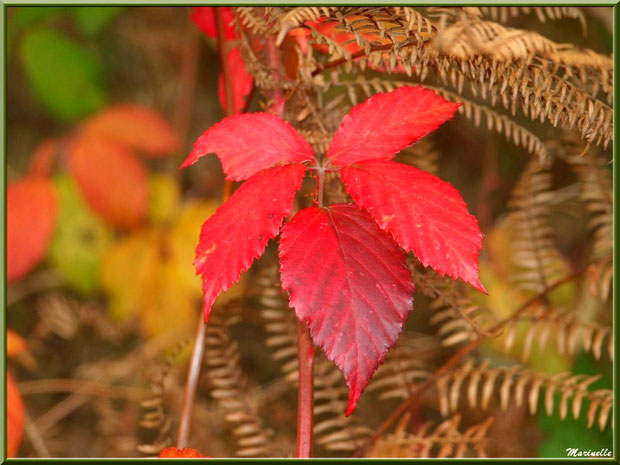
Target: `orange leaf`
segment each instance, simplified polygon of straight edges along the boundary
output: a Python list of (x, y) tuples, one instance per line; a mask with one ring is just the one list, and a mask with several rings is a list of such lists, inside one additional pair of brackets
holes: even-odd
[(12, 282), (20, 279), (42, 260), (45, 253), (55, 225), (57, 212), (56, 198), (52, 183), (45, 179), (24, 178), (9, 185), (7, 189), (7, 281)]
[(197, 450), (190, 448), (177, 449), (176, 447), (169, 447), (162, 450), (159, 454), (159, 458), (196, 458), (205, 457), (204, 455), (200, 454)]
[(20, 335), (13, 331), (7, 328), (6, 340), (7, 348), (7, 357), (11, 357), (20, 355), (24, 351), (26, 347), (26, 343), (24, 339)]
[(35, 150), (28, 165), (28, 173), (33, 176), (46, 177), (50, 176), (52, 172), (56, 156), (59, 149), (59, 142), (57, 139), (49, 138), (42, 141)]
[(148, 201), (148, 183), (146, 170), (144, 166), (126, 146), (112, 140), (91, 134), (82, 134), (71, 141), (69, 148), (69, 155), (68, 162), (69, 168), (90, 207), (102, 217), (114, 225), (123, 228), (132, 228), (140, 225), (146, 216)]
[(8, 457), (14, 457), (16, 454), (21, 442), (23, 433), (24, 409), (22, 398), (10, 374), (7, 371), (7, 401), (7, 443), (6, 441), (7, 448), (6, 452)]
[(153, 158), (163, 157), (180, 148), (180, 140), (172, 126), (157, 112), (151, 109), (132, 104), (120, 104), (108, 108), (98, 113), (86, 121), (82, 128), (84, 132), (102, 136), (127, 145), (133, 149)]

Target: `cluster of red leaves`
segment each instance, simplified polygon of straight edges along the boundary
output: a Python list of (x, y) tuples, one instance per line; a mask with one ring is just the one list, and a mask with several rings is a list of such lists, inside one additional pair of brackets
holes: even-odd
[(160, 452), (158, 456), (160, 458), (210, 458), (203, 455), (196, 450), (191, 448), (185, 448), (179, 449), (175, 447), (168, 447)]
[(430, 266), (439, 273), (462, 279), (485, 293), (478, 276), (478, 254), (482, 244), (482, 237), (477, 222), (454, 187), (429, 173), (391, 161), (397, 152), (412, 144), (454, 116), (458, 106), (421, 87), (403, 87), (395, 91), (376, 95), (354, 108), (345, 116), (328, 149), (326, 161), (320, 167), (309, 144), (288, 122), (268, 113), (244, 114), (226, 118), (202, 134), (182, 167), (189, 166), (208, 153), (217, 153), (228, 180), (245, 182), (203, 226), (194, 264), (203, 281), (205, 321), (218, 294), (230, 287), (264, 250), (269, 240), (277, 236), (284, 221), (291, 211), (295, 194), (300, 187), (309, 164), (319, 174), (327, 169), (339, 171), (347, 191), (357, 204), (319, 205), (301, 210), (283, 227), (279, 247), (282, 284), (299, 319), (308, 324), (313, 340), (344, 373), (350, 393), (347, 415), (353, 411), (368, 381), (395, 341), (411, 309), (414, 289), (405, 261), (405, 251), (412, 251), (424, 265)]
[(107, 108), (86, 120), (72, 136), (61, 140), (52, 139), (44, 140), (34, 152), (26, 176), (9, 184), (7, 188), (7, 282), (13, 282), (22, 278), (43, 259), (55, 227), (58, 208), (52, 176), (57, 156), (73, 176), (89, 206), (99, 215), (117, 228), (128, 229), (140, 226), (146, 217), (148, 197), (147, 169), (134, 152), (139, 152), (151, 158), (161, 158), (180, 148), (180, 142), (175, 131), (164, 118), (152, 110), (131, 104), (122, 104)]
[[(227, 42), (221, 45), (229, 48), (226, 51), (226, 58), (231, 74), (230, 78), (233, 94), (233, 101), (234, 111), (230, 113), (241, 113), (246, 106), (247, 100), (252, 90), (253, 78), (246, 70), (245, 63), (242, 58), (238, 47), (229, 47), (229, 42), (238, 38), (234, 25), (234, 15), (230, 7), (192, 7), (190, 18), (208, 37), (217, 38), (217, 31), (215, 13), (216, 8), (221, 11), (224, 28), (224, 36)], [(218, 79), (218, 96), (221, 106), (225, 113), (229, 113), (226, 108), (225, 85), (223, 72), (220, 72)]]

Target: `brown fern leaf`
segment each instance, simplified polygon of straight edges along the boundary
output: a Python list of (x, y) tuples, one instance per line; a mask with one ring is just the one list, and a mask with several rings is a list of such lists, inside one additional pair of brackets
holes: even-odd
[(240, 320), (240, 309), (235, 305), (224, 305), (215, 309), (211, 315), (206, 330), (205, 355), (204, 361), (209, 382), (211, 396), (220, 406), (224, 412), (226, 421), (233, 426), (232, 432), (236, 439), (238, 447), (236, 455), (244, 457), (272, 456), (271, 443), (272, 432), (264, 428), (254, 406), (249, 401), (247, 394), (247, 382), (239, 363), (240, 357), (237, 342), (232, 338), (230, 327)]
[(417, 260), (409, 255), (407, 262), (418, 291), (433, 299), (432, 307), (435, 312), (428, 322), (439, 327), (438, 334), (442, 339), (442, 345), (450, 346), (476, 339), (480, 336), (492, 336), (495, 334), (489, 332), (496, 322), (494, 316), (486, 309), (482, 309), (471, 300), (461, 288), (461, 285), (453, 280), (442, 277), (431, 269), (423, 269)]
[(529, 7), (508, 6), (504, 7), (478, 7), (478, 9), (484, 16), (488, 16), (495, 21), (499, 21), (505, 24), (510, 19), (522, 15), (529, 15), (534, 14), (540, 22), (545, 23), (547, 19), (554, 20), (558, 20), (564, 18), (571, 18), (579, 20), (585, 34), (586, 28), (585, 17), (580, 8), (576, 7)]
[(316, 353), (314, 364), (314, 406), (315, 424), (313, 429), (316, 444), (326, 450), (352, 451), (357, 450), (372, 431), (361, 423), (356, 414), (348, 416), (344, 415), (348, 401), (348, 391), (341, 373), (335, 365), (326, 359), (322, 353)]
[(613, 332), (611, 327), (579, 321), (576, 312), (562, 312), (541, 306), (518, 318), (510, 321), (504, 331), (506, 335), (504, 348), (507, 352), (513, 346), (517, 330), (521, 322), (529, 325), (523, 344), (522, 360), (525, 362), (529, 357), (533, 345), (537, 340), (540, 350), (544, 349), (550, 337), (555, 339), (559, 354), (575, 355), (580, 348), (591, 352), (597, 360), (601, 357), (603, 351), (606, 350), (609, 357), (613, 362), (614, 353)]
[(430, 423), (426, 423), (416, 433), (408, 433), (405, 426), (409, 421), (409, 413), (402, 418), (394, 433), (380, 438), (371, 449), (365, 457), (415, 458), (425, 458), (432, 457), (443, 458), (452, 457), (461, 458), (467, 456), (486, 457), (485, 451), (488, 431), (493, 422), (493, 418), (489, 418), (481, 423), (466, 428), (463, 432), (459, 431), (461, 416), (457, 414), (433, 428)]
[(157, 373), (154, 374), (152, 380), (152, 387), (153, 395), (147, 399), (143, 400), (140, 405), (144, 410), (139, 423), (140, 427), (154, 432), (155, 436), (149, 443), (145, 443), (138, 445), (137, 450), (142, 454), (149, 456), (156, 456), (163, 449), (170, 446), (172, 442), (170, 431), (172, 423), (172, 419), (166, 416), (165, 407), (165, 397), (167, 390), (167, 385), (172, 368), (175, 361), (183, 350), (189, 345), (190, 340), (186, 339), (175, 345)]
[(570, 408), (574, 419), (580, 418), (584, 399), (590, 403), (587, 412), (588, 427), (590, 428), (596, 420), (601, 431), (606, 427), (613, 404), (613, 393), (610, 389), (588, 390), (589, 385), (598, 380), (600, 376), (576, 375), (569, 373), (554, 375), (541, 374), (517, 365), (507, 368), (490, 368), (487, 360), (477, 366), (469, 359), (463, 366), (440, 378), (437, 382), (440, 410), (444, 417), (457, 410), (462, 397), (466, 397), (469, 407), (485, 410), (489, 407), (491, 400), (497, 397), (504, 411), (513, 400), (518, 407), (527, 402), (530, 414), (534, 415), (537, 411), (539, 400), (544, 392), (543, 403), (546, 414), (550, 416), (554, 413), (555, 393), (560, 394), (558, 412), (560, 419), (565, 419)]
[(421, 357), (421, 348), (419, 343), (407, 333), (402, 332), (395, 346), (390, 351), (370, 381), (366, 390), (369, 392), (377, 392), (379, 399), (389, 399), (394, 398), (407, 399), (418, 384), (423, 381), (430, 375)]
[(513, 190), (509, 204), (512, 211), (508, 220), (513, 234), (512, 241), (512, 255), (514, 264), (519, 270), (515, 278), (516, 283), (521, 289), (533, 292), (537, 294), (545, 291), (550, 283), (554, 282), (565, 274), (561, 255), (554, 245), (553, 232), (547, 221), (550, 200), (553, 196), (551, 189), (551, 175), (546, 165), (542, 164), (536, 159), (532, 159), (528, 164)]

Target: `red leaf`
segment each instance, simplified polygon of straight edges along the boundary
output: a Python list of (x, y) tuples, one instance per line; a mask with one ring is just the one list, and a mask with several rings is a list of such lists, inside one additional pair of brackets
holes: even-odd
[(302, 162), (314, 160), (313, 150), (308, 142), (289, 123), (274, 115), (266, 113), (245, 113), (226, 118), (203, 133), (197, 140), (192, 151), (180, 168), (186, 167), (196, 162), (200, 157), (213, 152), (220, 158), (227, 180), (238, 181), (245, 180), (257, 172), (275, 165), (290, 162)]
[(22, 398), (10, 374), (7, 371), (7, 390), (6, 394), (7, 410), (7, 457), (15, 457), (21, 443), (23, 432), (24, 408)]
[(7, 282), (12, 282), (20, 279), (43, 259), (56, 222), (57, 212), (57, 206), (56, 197), (52, 183), (46, 179), (26, 178), (7, 185)]
[(207, 320), (212, 306), (217, 296), (239, 280), (241, 273), (249, 268), (253, 260), (262, 254), (269, 240), (277, 235), (284, 218), (290, 213), (296, 191), (300, 188), (306, 168), (300, 164), (289, 164), (259, 171), (246, 182), (203, 224), (197, 249), (194, 265), (203, 282), (204, 306), (205, 321)]
[[(247, 99), (252, 90), (253, 76), (247, 73), (244, 62), (238, 47), (235, 47), (227, 53), (227, 57), (231, 74), (231, 80), (233, 99), (234, 113), (241, 113), (246, 105)], [(226, 99), (223, 73), (220, 73), (218, 79), (218, 97), (223, 110), (227, 113), (226, 108)]]
[(60, 144), (57, 139), (49, 138), (42, 141), (35, 150), (28, 164), (28, 174), (32, 176), (47, 177), (51, 175), (52, 173), (57, 153), (58, 153)]
[(153, 158), (165, 156), (179, 149), (181, 144), (177, 134), (170, 124), (157, 112), (151, 109), (132, 104), (119, 104), (103, 111), (88, 119), (81, 128), (87, 133), (101, 136), (126, 145), (133, 149)]
[(385, 356), (389, 348), (394, 344), (412, 306), (413, 285), (405, 261), (405, 254), (388, 235), (381, 231), (368, 214), (352, 204), (339, 204), (324, 208), (313, 207), (302, 210), (283, 228), (279, 250), (283, 288), (289, 292), (291, 306), (295, 308), (297, 317), (308, 325), (314, 342), (322, 348), (329, 359), (334, 361), (345, 375), (350, 394), (346, 414), (350, 414), (356, 406), (360, 396), (372, 375)]
[(354, 107), (343, 119), (327, 151), (328, 157), (333, 165), (344, 166), (365, 160), (390, 159), (402, 149), (414, 143), (422, 137), (438, 128), (440, 124), (452, 118), (460, 104), (447, 101), (432, 91), (421, 87), (404, 86), (391, 92), (376, 94), (362, 103)]
[(486, 293), (478, 274), (478, 255), (482, 245), (482, 236), (476, 218), (468, 212), (467, 207), (459, 193), (452, 185), (428, 173), (412, 167), (391, 161), (367, 161), (341, 169), (341, 176), (348, 192), (356, 203), (368, 211), (382, 229), (391, 233), (399, 244), (408, 251), (413, 251), (423, 265), (430, 266), (442, 275), (447, 274), (455, 278), (460, 278)]
[(72, 140), (69, 146), (68, 166), (90, 207), (102, 217), (120, 228), (132, 228), (141, 224), (145, 217), (147, 209), (148, 193), (147, 173), (143, 165), (126, 146), (105, 138), (84, 134)]
[(217, 32), (214, 12), (215, 8), (220, 8), (222, 11), (222, 16), (225, 32), (225, 39), (230, 40), (236, 38), (236, 33), (234, 25), (234, 14), (230, 7), (192, 7), (190, 18), (207, 36), (215, 38), (217, 37)]
[(196, 450), (191, 448), (186, 448), (178, 449), (175, 447), (169, 447), (162, 450), (159, 454), (158, 458), (195, 458), (206, 457), (200, 453)]

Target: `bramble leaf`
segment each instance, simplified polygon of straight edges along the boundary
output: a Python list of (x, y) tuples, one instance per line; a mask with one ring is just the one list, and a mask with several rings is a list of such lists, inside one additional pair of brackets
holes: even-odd
[(312, 207), (302, 210), (283, 228), (279, 250), (283, 288), (289, 293), (291, 306), (295, 309), (298, 318), (308, 325), (313, 341), (323, 349), (329, 359), (334, 361), (345, 376), (350, 393), (346, 414), (350, 414), (355, 408), (363, 390), (390, 347), (394, 344), (412, 307), (413, 284), (405, 262), (405, 254), (389, 236), (381, 230), (368, 214), (352, 204), (338, 204), (325, 208)]
[(249, 268), (253, 260), (263, 254), (268, 241), (276, 236), (285, 217), (290, 213), (295, 193), (301, 186), (306, 167), (296, 163), (271, 168), (258, 172), (240, 187), (203, 225), (194, 263), (197, 273), (201, 275), (203, 282), (204, 308), (205, 321), (207, 320), (212, 306), (217, 296), (239, 280), (241, 273)]
[(430, 266), (440, 274), (462, 279), (481, 291), (487, 293), (479, 279), (478, 266), (478, 255), (482, 245), (482, 236), (476, 218), (468, 212), (467, 207), (458, 191), (450, 184), (428, 173), (413, 167), (390, 161), (366, 161), (342, 168), (341, 175), (347, 191), (358, 205), (367, 210), (382, 229), (392, 234), (400, 246), (409, 251), (413, 251), (423, 265)]
[[(245, 63), (241, 55), (238, 47), (234, 47), (227, 53), (227, 58), (231, 74), (231, 82), (233, 98), (233, 113), (240, 113), (244, 110), (248, 98), (252, 90), (253, 76), (246, 71)], [(224, 73), (220, 73), (218, 77), (218, 96), (222, 109), (227, 113), (226, 97), (225, 92)]]
[(230, 7), (192, 7), (191, 10), (190, 18), (208, 37), (217, 38), (217, 32), (214, 8), (220, 8), (222, 12), (222, 17), (224, 25), (225, 37), (228, 41), (236, 38), (236, 33), (234, 25), (234, 14)]
[(20, 279), (43, 259), (56, 223), (57, 211), (57, 200), (52, 183), (48, 179), (30, 178), (25, 178), (7, 185), (7, 240), (6, 249), (7, 253), (6, 274), (7, 282), (12, 282)]
[(346, 166), (360, 161), (381, 159), (388, 160), (401, 150), (438, 128), (442, 123), (452, 118), (460, 104), (447, 101), (432, 91), (419, 86), (403, 86), (391, 92), (376, 94), (352, 109), (343, 119), (327, 151), (327, 155), (333, 165)]
[(155, 158), (163, 157), (179, 149), (181, 144), (178, 136), (170, 123), (157, 112), (152, 109), (133, 104), (119, 104), (107, 108), (88, 119), (82, 126), (82, 131), (91, 134), (97, 135), (123, 144), (150, 157)]
[(102, 217), (117, 227), (129, 229), (140, 225), (146, 216), (148, 199), (148, 183), (146, 170), (144, 166), (125, 145), (117, 143), (112, 140), (93, 135), (83, 134), (73, 139), (70, 144), (69, 151), (68, 166), (89, 206)]
[(300, 163), (314, 160), (313, 148), (289, 123), (274, 115), (266, 113), (245, 113), (226, 118), (203, 133), (197, 140), (192, 151), (180, 168), (186, 167), (194, 163), (201, 157), (209, 153), (216, 153), (222, 164), (227, 180), (241, 181), (264, 169), (288, 162)]
[(158, 458), (195, 458), (206, 457), (200, 453), (196, 450), (191, 448), (186, 448), (178, 449), (175, 447), (169, 447), (164, 449), (159, 453)]

